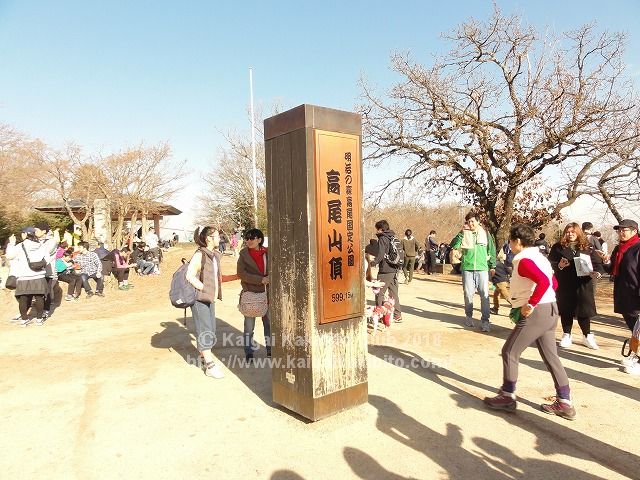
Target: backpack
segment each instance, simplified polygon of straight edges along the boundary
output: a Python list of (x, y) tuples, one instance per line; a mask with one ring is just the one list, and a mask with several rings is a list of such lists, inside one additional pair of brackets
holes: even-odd
[(388, 253), (384, 257), (387, 263), (399, 269), (402, 264), (402, 253), (401, 242), (395, 236), (391, 239)]
[[(185, 325), (186, 323), (186, 308), (193, 306), (195, 304), (197, 296), (197, 290), (186, 278), (187, 271), (190, 263), (184, 258), (181, 259), (182, 265), (173, 273), (169, 294), (169, 298), (173, 306), (177, 308), (181, 308), (185, 310)], [(205, 259), (207, 258), (203, 252), (202, 256), (200, 272), (200, 280), (202, 281)]]

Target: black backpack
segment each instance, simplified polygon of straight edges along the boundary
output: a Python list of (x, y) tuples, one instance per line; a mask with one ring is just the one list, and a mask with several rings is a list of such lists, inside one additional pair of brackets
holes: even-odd
[(403, 259), (403, 252), (400, 240), (393, 236), (390, 242), (389, 251), (384, 257), (388, 264), (397, 268), (401, 267)]

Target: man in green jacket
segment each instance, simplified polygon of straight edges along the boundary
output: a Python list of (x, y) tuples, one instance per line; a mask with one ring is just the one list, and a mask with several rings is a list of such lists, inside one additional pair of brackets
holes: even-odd
[(415, 264), (416, 256), (419, 249), (419, 245), (416, 239), (412, 235), (412, 231), (408, 228), (405, 232), (405, 236), (401, 243), (404, 252), (403, 271), (406, 283), (409, 284), (412, 280)]
[(461, 265), (465, 308), (465, 326), (474, 327), (473, 314), (473, 296), (477, 290), (481, 299), (481, 331), (486, 332), (490, 330), (489, 272), (494, 275), (496, 262), (496, 251), (494, 239), (480, 224), (475, 212), (471, 211), (465, 217), (465, 222), (461, 232), (451, 241), (451, 249), (462, 249), (462, 261)]

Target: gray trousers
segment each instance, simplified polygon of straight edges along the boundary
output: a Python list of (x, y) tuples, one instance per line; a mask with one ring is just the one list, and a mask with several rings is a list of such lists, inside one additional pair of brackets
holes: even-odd
[(397, 272), (393, 273), (378, 273), (377, 279), (385, 283), (376, 296), (376, 305), (379, 306), (383, 305), (384, 301), (384, 295), (387, 289), (389, 289), (389, 296), (395, 300), (394, 313), (394, 318), (398, 318), (401, 317), (401, 307), (398, 292)]
[(503, 383), (502, 390), (514, 394), (518, 375), (519, 360), (523, 351), (534, 342), (547, 368), (552, 376), (558, 398), (570, 400), (568, 377), (558, 355), (555, 339), (555, 332), (558, 319), (558, 309), (556, 303), (539, 304), (528, 317), (520, 320), (515, 326), (505, 343), (502, 350), (503, 366)]

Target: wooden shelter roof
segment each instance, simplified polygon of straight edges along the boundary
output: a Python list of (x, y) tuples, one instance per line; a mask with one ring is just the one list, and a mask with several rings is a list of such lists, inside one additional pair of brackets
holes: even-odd
[[(183, 212), (170, 204), (156, 204), (153, 208), (153, 213), (148, 215), (148, 218), (153, 218), (155, 215), (160, 216), (173, 216), (181, 214)], [(36, 206), (35, 210), (45, 213), (67, 215), (67, 211), (64, 205), (49, 205), (47, 206)], [(76, 213), (83, 213), (87, 207), (86, 203), (80, 200), (70, 200), (69, 203), (73, 212)], [(134, 212), (130, 212), (125, 216), (125, 220), (130, 220)], [(137, 211), (137, 218), (140, 219), (142, 215), (142, 211)], [(112, 214), (112, 220), (116, 220), (118, 218)]]

